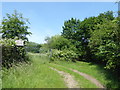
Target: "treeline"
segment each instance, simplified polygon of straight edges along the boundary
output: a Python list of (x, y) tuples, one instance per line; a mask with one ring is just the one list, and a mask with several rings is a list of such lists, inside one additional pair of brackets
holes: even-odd
[(40, 44), (33, 42), (27, 42), (27, 46), (26, 44), (25, 48), (27, 52), (36, 53), (40, 53), (41, 44)]
[(78, 20), (80, 19), (72, 18), (64, 22), (62, 33), (61, 35), (57, 35), (50, 38), (46, 38), (47, 43), (43, 45), (46, 47), (52, 52), (51, 60), (53, 61), (57, 60), (76, 61), (76, 60), (81, 61), (93, 62), (100, 63), (104, 65), (106, 69), (109, 69), (115, 72), (119, 75), (120, 75), (120, 35), (120, 17), (115, 17), (113, 12), (112, 11), (108, 11), (104, 13), (100, 13), (98, 16), (94, 17), (85, 18), (83, 21)]
[[(117, 72), (119, 76), (120, 70), (119, 72), (120, 66), (120, 17), (115, 17), (112, 11), (107, 11), (109, 12), (102, 13), (95, 17), (92, 17), (86, 18), (82, 21), (78, 20), (80, 19), (72, 18), (64, 22), (63, 29), (61, 35), (56, 35), (52, 37), (48, 37), (45, 39), (47, 43), (41, 45), (33, 42), (28, 42), (28, 38), (26, 36), (31, 34), (31, 32), (28, 32), (29, 27), (25, 24), (29, 23), (28, 20), (22, 17), (22, 14), (20, 14), (15, 11), (13, 15), (7, 14), (7, 18), (3, 18), (2, 23), (1, 29), (0, 33), (2, 33), (2, 39), (0, 40), (0, 44), (4, 47), (3, 50), (4, 52), (2, 56), (3, 58), (3, 62), (5, 61), (9, 65), (10, 63), (14, 63), (16, 61), (24, 61), (26, 56), (26, 49), (28, 52), (41, 53), (46, 53), (49, 49), (50, 56), (52, 61), (59, 60), (71, 61), (75, 62), (76, 60), (79, 61), (83, 61), (100, 63), (104, 65), (106, 69), (116, 72)], [(16, 40), (18, 40), (21, 39), (25, 41), (25, 43), (23, 47), (16, 46), (15, 41)], [(14, 51), (21, 52), (19, 53), (15, 53)], [(18, 48), (20, 49), (18, 51), (17, 47)]]

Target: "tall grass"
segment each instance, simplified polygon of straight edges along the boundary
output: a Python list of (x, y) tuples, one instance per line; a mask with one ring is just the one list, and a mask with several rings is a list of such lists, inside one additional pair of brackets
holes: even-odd
[(35, 55), (29, 54), (31, 61), (31, 63), (29, 64), (23, 63), (25, 64), (19, 64), (19, 66), (15, 66), (9, 69), (10, 70), (5, 69), (1, 72), (3, 72), (2, 79), (2, 87), (5, 88), (64, 88), (66, 87), (64, 82), (61, 77), (58, 73), (48, 68), (48, 65), (45, 64), (48, 63), (48, 58), (45, 56)]

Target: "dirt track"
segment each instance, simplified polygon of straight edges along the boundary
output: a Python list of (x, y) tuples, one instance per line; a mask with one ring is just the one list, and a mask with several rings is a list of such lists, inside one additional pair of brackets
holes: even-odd
[(100, 88), (104, 88), (104, 86), (97, 80), (89, 75), (86, 74), (73, 69), (69, 69), (72, 70), (74, 72), (75, 72), (82, 76), (93, 83)]
[[(77, 70), (70, 68), (68, 68), (64, 66), (61, 66), (68, 69), (72, 71), (77, 73), (85, 78), (93, 83), (100, 88), (105, 88), (100, 82), (93, 77), (87, 74), (80, 72)], [(60, 66), (62, 65), (57, 65), (59, 66)], [(56, 65), (58, 64), (54, 64)]]
[(75, 81), (73, 76), (72, 76), (68, 73), (61, 71), (58, 70), (54, 68), (50, 67), (52, 70), (57, 71), (62, 77), (63, 75), (64, 82), (65, 82), (67, 87), (70, 88), (79, 88), (78, 85), (77, 81)]

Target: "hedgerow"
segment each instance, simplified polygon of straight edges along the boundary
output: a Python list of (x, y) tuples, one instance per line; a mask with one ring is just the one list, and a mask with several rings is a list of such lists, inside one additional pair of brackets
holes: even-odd
[(24, 47), (18, 46), (16, 46), (15, 41), (14, 39), (2, 39), (1, 38), (0, 43), (2, 47), (2, 66), (5, 67), (9, 68), (10, 67), (14, 64), (18, 62), (27, 61), (28, 59), (26, 52)]

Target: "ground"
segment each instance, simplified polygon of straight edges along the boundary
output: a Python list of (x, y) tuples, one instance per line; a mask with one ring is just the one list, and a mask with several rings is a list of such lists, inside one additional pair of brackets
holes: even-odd
[(101, 66), (98, 69), (98, 66), (90, 63), (82, 62), (75, 62), (77, 63), (61, 61), (51, 62), (48, 56), (44, 54), (45, 55), (35, 54), (29, 54), (31, 61), (30, 60), (28, 64), (24, 63), (18, 64), (19, 65), (13, 67), (8, 70), (4, 68), (3, 69), (2, 74), (3, 72), (2, 79), (3, 79), (2, 86), (4, 88), (106, 88), (106, 86), (109, 87), (117, 87), (117, 82), (115, 83), (113, 79), (109, 78), (107, 78), (107, 76)]

